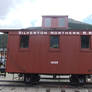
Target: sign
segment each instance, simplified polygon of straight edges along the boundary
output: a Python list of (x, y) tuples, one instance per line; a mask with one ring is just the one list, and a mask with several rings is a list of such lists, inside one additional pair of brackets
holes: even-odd
[(55, 31), (49, 31), (51, 32), (47, 31), (49, 32), (45, 31), (29, 31), (31, 32), (25, 31), (19, 31), (18, 34), (21, 35), (92, 35), (92, 32), (91, 31), (85, 32), (87, 31), (77, 32), (78, 31), (74, 32), (70, 31), (69, 32), (63, 31), (57, 31), (59, 32)]

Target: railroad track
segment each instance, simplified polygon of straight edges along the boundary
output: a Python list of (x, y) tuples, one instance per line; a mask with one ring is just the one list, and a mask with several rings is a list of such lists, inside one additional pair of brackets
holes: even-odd
[(45, 81), (41, 81), (37, 84), (32, 85), (28, 84), (26, 84), (22, 81), (8, 80), (0, 80), (0, 88), (1, 86), (10, 87), (35, 87), (48, 88), (92, 88), (92, 83), (88, 83), (84, 85), (72, 85), (68, 82), (51, 82)]

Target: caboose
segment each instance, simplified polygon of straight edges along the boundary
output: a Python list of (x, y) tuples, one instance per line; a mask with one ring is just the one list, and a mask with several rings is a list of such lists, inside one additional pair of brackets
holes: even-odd
[[(92, 26), (81, 22), (80, 21), (78, 25), (77, 21), (73, 23), (71, 22), (69, 25), (69, 20), (68, 16), (43, 16), (42, 19), (42, 27), (32, 27), (25, 29), (13, 30), (12, 32), (11, 29), (8, 33), (8, 44), (7, 48), (8, 52), (7, 53), (6, 72), (12, 73), (16, 73), (23, 74), (24, 76), (24, 81), (27, 83), (38, 82), (40, 79), (40, 74), (47, 75), (53, 75), (53, 78), (56, 78), (57, 75), (71, 75), (70, 80), (73, 83), (84, 83), (86, 82), (86, 78), (87, 76), (92, 74)], [(88, 29), (87, 25), (90, 27)]]

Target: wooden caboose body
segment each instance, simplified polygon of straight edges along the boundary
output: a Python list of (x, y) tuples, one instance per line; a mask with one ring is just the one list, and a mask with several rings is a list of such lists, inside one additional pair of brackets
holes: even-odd
[[(73, 31), (61, 31), (63, 30), (57, 31), (34, 31), (22, 30), (24, 31), (10, 32), (9, 31), (8, 38), (8, 58), (6, 66), (6, 70), (7, 72), (16, 73), (30, 73), (49, 74), (91, 74), (92, 72), (92, 36), (92, 31), (83, 31), (79, 32), (79, 30)], [(23, 41), (22, 37), (23, 37), (29, 40), (27, 41), (25, 41), (24, 44), (24, 48), (21, 46), (23, 46), (22, 39)]]
[(8, 32), (8, 53), (6, 65), (6, 72), (13, 73), (17, 73), (24, 74), (24, 80), (27, 82), (37, 79), (36, 81), (39, 80), (39, 74), (50, 74), (54, 75), (67, 74), (72, 75), (71, 80), (71, 81), (75, 82), (75, 79), (77, 83), (79, 80), (83, 80), (82, 82), (86, 81), (85, 80), (85, 76), (91, 74), (92, 74), (92, 30), (83, 28), (85, 29), (76, 28), (78, 29), (69, 28), (68, 18), (66, 15), (65, 17), (59, 16), (44, 16), (43, 19), (42, 27), (37, 27), (25, 29), (17, 30)]

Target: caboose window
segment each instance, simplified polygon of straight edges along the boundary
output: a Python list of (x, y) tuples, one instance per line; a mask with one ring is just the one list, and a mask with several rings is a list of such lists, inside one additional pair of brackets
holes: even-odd
[(89, 48), (90, 46), (90, 36), (81, 36), (81, 48)]
[(20, 35), (20, 48), (28, 48), (29, 46), (29, 35)]
[(46, 18), (45, 21), (45, 27), (51, 27), (51, 18)]
[(59, 36), (50, 36), (50, 48), (59, 48)]
[(58, 26), (61, 27), (65, 27), (66, 22), (65, 19), (66, 18), (59, 18), (58, 22)]

